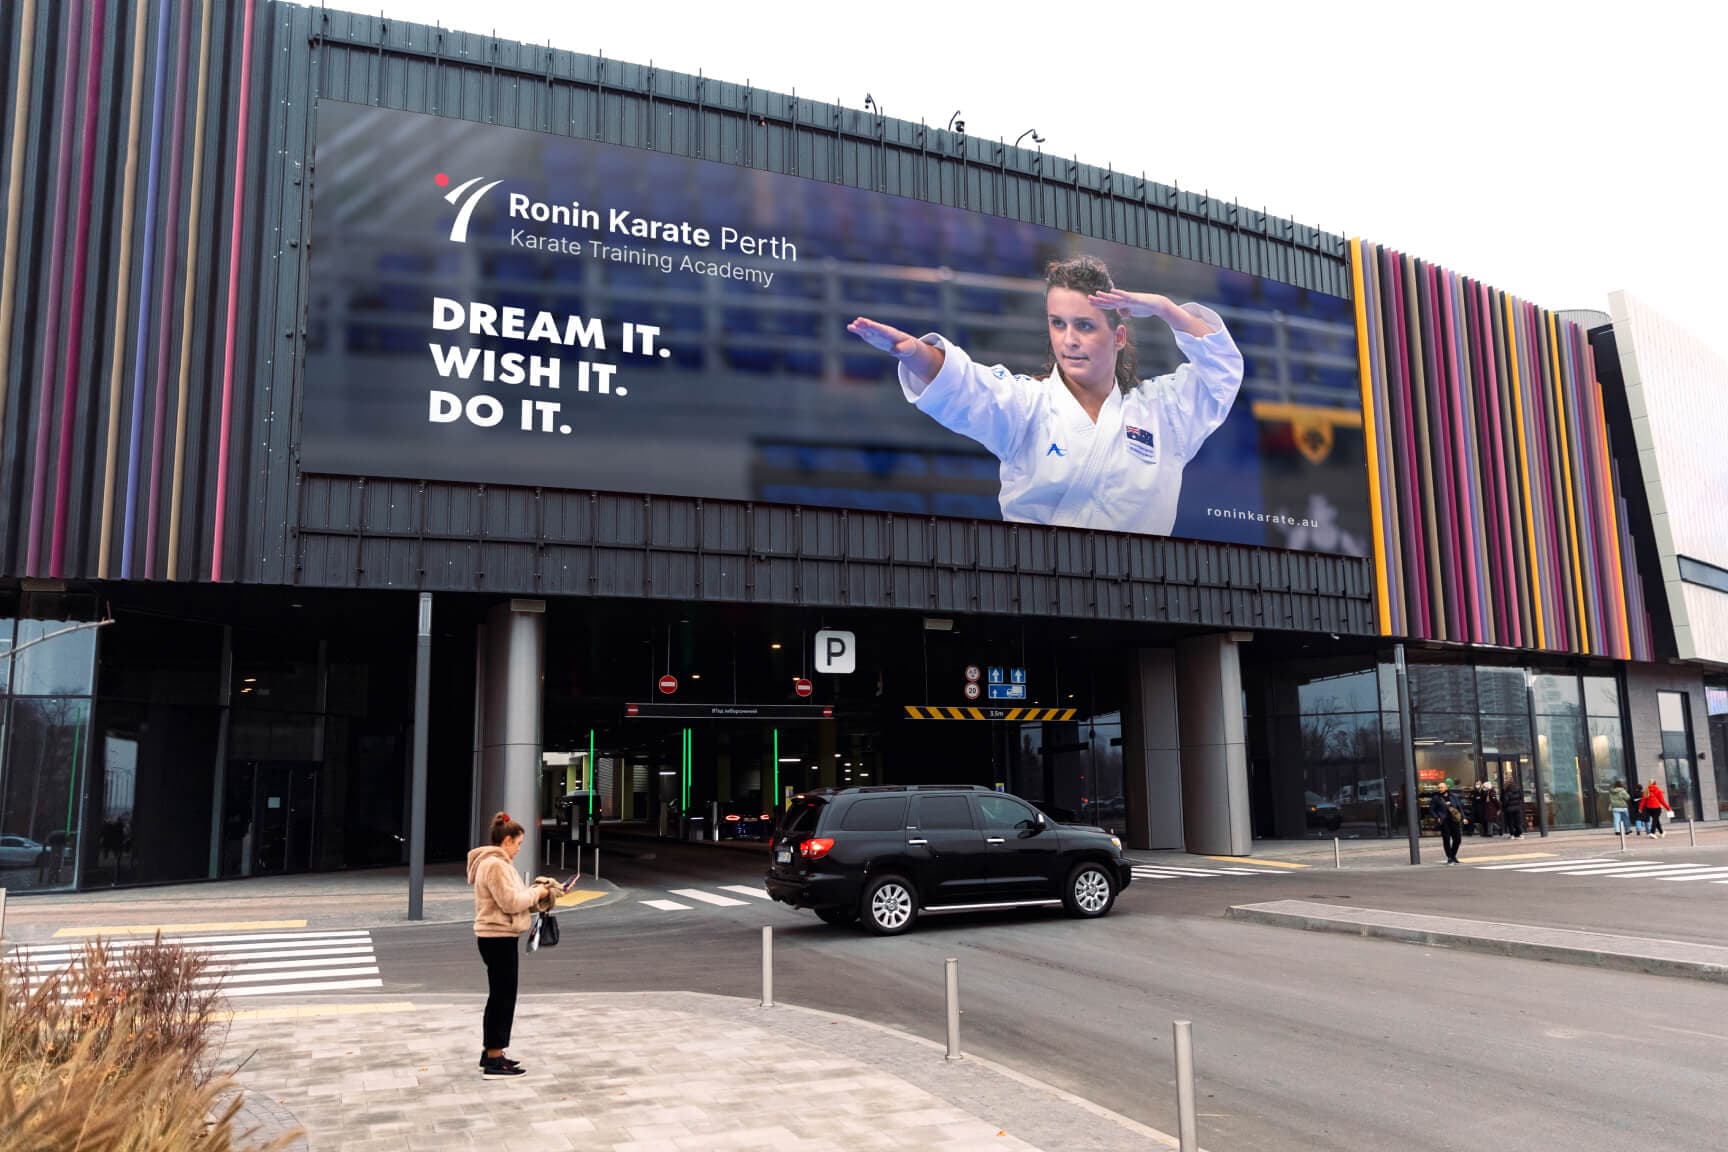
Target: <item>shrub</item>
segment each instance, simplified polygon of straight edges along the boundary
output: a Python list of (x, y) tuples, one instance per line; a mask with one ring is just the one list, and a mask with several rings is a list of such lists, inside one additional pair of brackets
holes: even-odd
[[(191, 1149), (227, 1152), (237, 1147), (232, 1123), (244, 1100), (230, 1079), (216, 1074), (210, 1058), (220, 1041), (220, 981), (210, 978), (204, 956), (160, 941), (147, 945), (117, 948), (98, 939), (87, 943), (77, 961), (32, 987), (20, 953), (0, 967), (0, 1148), (48, 1152), (164, 1152)], [(298, 1133), (275, 1139), (260, 1152), (285, 1147)]]

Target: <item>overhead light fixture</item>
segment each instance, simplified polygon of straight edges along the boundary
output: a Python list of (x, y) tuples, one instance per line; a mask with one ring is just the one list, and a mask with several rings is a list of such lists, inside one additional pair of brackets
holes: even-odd
[(691, 680), (701, 680), (701, 674), (699, 673), (691, 673)]
[(779, 650), (782, 648), (782, 644), (779, 642), (772, 642), (770, 646), (772, 650)]
[(241, 681), (246, 684), (253, 684), (257, 682), (257, 677), (246, 677)]
[(801, 758), (797, 757), (782, 757), (777, 761), (780, 763), (801, 763)]
[(1036, 144), (1042, 144), (1045, 139), (1034, 130), (1030, 128), (1018, 136), (1015, 142), (1015, 146), (1018, 147), (1020, 143), (1026, 136), (1030, 135)]
[(947, 125), (948, 129), (963, 135), (966, 129), (964, 120), (960, 119), (961, 112), (956, 110)]
[(922, 620), (925, 631), (935, 631), (952, 632), (955, 624), (951, 618), (935, 618), (927, 617)]

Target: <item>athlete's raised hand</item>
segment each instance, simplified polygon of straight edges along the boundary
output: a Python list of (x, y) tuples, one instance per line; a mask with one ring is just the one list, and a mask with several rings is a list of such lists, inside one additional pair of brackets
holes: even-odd
[(1202, 337), (1215, 331), (1209, 324), (1188, 312), (1165, 295), (1153, 293), (1138, 293), (1116, 289), (1091, 294), (1088, 299), (1093, 306), (1105, 310), (1114, 310), (1125, 317), (1158, 317), (1179, 332)]
[(928, 383), (940, 370), (945, 359), (944, 353), (940, 349), (896, 328), (863, 317), (859, 317), (847, 325), (847, 330), (875, 348), (888, 353), (904, 364), (922, 383)]

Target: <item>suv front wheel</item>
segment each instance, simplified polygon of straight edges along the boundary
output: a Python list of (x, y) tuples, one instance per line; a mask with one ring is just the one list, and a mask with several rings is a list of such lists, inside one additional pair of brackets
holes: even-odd
[(866, 887), (861, 900), (861, 917), (866, 930), (876, 935), (897, 935), (910, 929), (918, 914), (916, 895), (910, 882), (898, 875), (884, 875), (875, 879)]
[(1092, 918), (1102, 916), (1110, 910), (1116, 895), (1116, 882), (1107, 869), (1096, 863), (1080, 864), (1070, 876), (1063, 894), (1064, 907), (1070, 916)]

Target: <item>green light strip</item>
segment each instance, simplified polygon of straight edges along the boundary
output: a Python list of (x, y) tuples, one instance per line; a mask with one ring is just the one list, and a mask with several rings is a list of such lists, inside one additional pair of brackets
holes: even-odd
[(597, 782), (595, 758), (595, 730), (590, 728), (589, 754), (587, 762), (586, 783), (588, 794), (588, 812), (591, 820), (594, 811), (595, 793), (597, 789)]
[(779, 811), (781, 794), (779, 779), (778, 732), (777, 726), (773, 731), (772, 751), (773, 761), (773, 782), (772, 805), (771, 810)]

